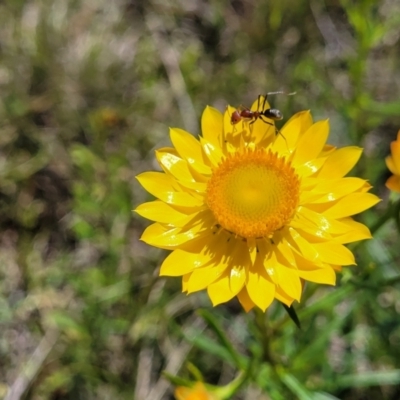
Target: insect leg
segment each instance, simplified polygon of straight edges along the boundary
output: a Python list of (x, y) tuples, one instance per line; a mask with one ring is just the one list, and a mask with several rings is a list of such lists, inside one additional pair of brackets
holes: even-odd
[(267, 120), (263, 119), (263, 116), (261, 115), (258, 117), (265, 123), (272, 126), (276, 126), (275, 125)]

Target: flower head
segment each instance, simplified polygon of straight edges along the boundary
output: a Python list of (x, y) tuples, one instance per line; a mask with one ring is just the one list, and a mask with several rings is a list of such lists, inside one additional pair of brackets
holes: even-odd
[(176, 388), (175, 392), (175, 396), (176, 400), (219, 400), (216, 396), (208, 391), (202, 382), (198, 382), (191, 388), (181, 386)]
[(396, 192), (400, 192), (400, 129), (397, 135), (397, 140), (392, 142), (391, 143), (391, 155), (386, 158), (386, 164), (388, 168), (393, 174), (386, 182), (386, 186), (391, 190)]
[[(170, 135), (174, 148), (161, 148), (155, 153), (164, 172), (147, 172), (138, 176), (139, 183), (158, 199), (141, 205), (135, 210), (141, 215), (155, 222), (145, 230), (141, 239), (151, 245), (173, 251), (161, 265), (160, 275), (182, 276), (184, 292), (190, 293), (206, 289), (214, 305), (226, 302), (236, 296), (247, 311), (256, 306), (265, 311), (275, 298), (289, 306), (295, 300), (300, 301), (304, 281), (335, 285), (335, 274), (342, 266), (355, 264), (354, 256), (343, 244), (370, 238), (370, 233), (367, 227), (353, 220), (351, 216), (372, 207), (380, 200), (368, 192), (371, 187), (365, 180), (355, 177), (345, 177), (359, 159), (362, 150), (357, 147), (336, 148), (326, 144), (329, 131), (328, 121), (313, 122), (309, 111), (294, 114), (278, 134), (272, 120), (242, 120), (232, 126), (231, 116), (235, 109), (228, 107), (224, 115), (208, 106), (202, 115), (202, 136), (198, 140), (182, 129), (171, 129)], [(256, 101), (251, 110), (258, 110)]]

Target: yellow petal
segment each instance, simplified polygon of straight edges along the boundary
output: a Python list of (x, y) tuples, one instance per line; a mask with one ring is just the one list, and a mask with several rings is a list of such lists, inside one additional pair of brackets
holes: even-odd
[(242, 289), (245, 283), (246, 277), (246, 267), (235, 266), (230, 269), (230, 288), (232, 292), (236, 294), (240, 292)]
[(181, 129), (177, 128), (170, 128), (170, 135), (171, 141), (180, 157), (188, 161), (189, 164), (203, 163), (203, 159), (201, 146), (199, 141), (195, 137), (189, 133)]
[(263, 240), (258, 240), (257, 245), (259, 250), (259, 254), (255, 262), (262, 260), (263, 265), (264, 269), (268, 276), (268, 279), (276, 286), (279, 282), (279, 277), (276, 271), (277, 264), (278, 264), (276, 256), (276, 252), (274, 250), (275, 246), (271, 244), (270, 240), (265, 239)]
[(400, 192), (400, 176), (396, 175), (392, 175), (386, 182), (386, 187), (391, 190), (396, 192)]
[(297, 270), (286, 267), (282, 265), (278, 265), (277, 269), (279, 276), (279, 285), (282, 290), (291, 298), (296, 299), (294, 300), (300, 301), (302, 290), (302, 288), (299, 276)]
[(307, 281), (308, 281), (320, 284), (336, 285), (336, 276), (335, 272), (332, 268), (328, 267), (326, 268), (321, 268), (306, 270), (299, 269), (298, 273), (299, 277)]
[(151, 194), (157, 197), (158, 192), (169, 192), (175, 190), (173, 184), (173, 178), (166, 174), (162, 172), (156, 172), (150, 171), (152, 172), (145, 172), (140, 174), (135, 177), (143, 187)]
[(336, 241), (342, 244), (373, 238), (367, 226), (355, 221), (350, 218), (347, 218), (337, 222), (347, 226), (347, 230), (339, 235), (335, 237), (335, 242)]
[(185, 274), (182, 278), (182, 292), (185, 293), (187, 292), (187, 283), (189, 279), (191, 274), (189, 273), (190, 274)]
[(260, 147), (266, 147), (275, 140), (275, 137), (277, 133), (277, 129), (273, 120), (267, 118), (262, 120), (258, 119), (253, 123), (251, 123), (250, 127), (254, 143)]
[(181, 192), (164, 192), (159, 194), (159, 196), (157, 196), (159, 199), (164, 201), (169, 204), (178, 206), (182, 207), (186, 207), (190, 209), (197, 208), (204, 208), (204, 201), (200, 198), (196, 198), (189, 193)]
[(331, 179), (340, 178), (344, 176), (352, 169), (359, 159), (362, 153), (362, 149), (358, 147), (352, 146), (336, 149), (334, 152), (329, 155), (326, 161), (321, 169), (318, 173), (318, 178), (324, 178)]
[(156, 223), (152, 224), (146, 228), (141, 237), (141, 240), (143, 240), (143, 236), (146, 240), (146, 237), (157, 236), (161, 235), (168, 231), (168, 230), (172, 228), (159, 223)]
[(274, 299), (275, 295), (275, 286), (266, 272), (264, 267), (262, 263), (262, 260), (258, 259), (254, 266), (249, 270), (248, 277), (248, 281), (246, 285), (248, 294), (253, 303), (257, 305), (261, 310), (265, 311), (270, 305)]
[(369, 184), (369, 182), (365, 181), (363, 186), (358, 191), (366, 193), (367, 192), (371, 190), (372, 189), (372, 185)]
[(296, 171), (296, 172), (300, 177), (305, 178), (317, 173), (323, 166), (325, 164), (326, 160), (325, 158), (319, 158), (317, 159), (311, 160), (301, 165), (297, 166)]
[(143, 203), (137, 207), (134, 211), (143, 217), (153, 221), (162, 223), (166, 224), (170, 224), (174, 226), (181, 226), (187, 222), (188, 215), (176, 210), (162, 201), (156, 200), (151, 202)]
[(294, 250), (299, 252), (304, 258), (313, 263), (320, 263), (319, 252), (309, 243), (293, 228), (290, 228), (286, 230), (287, 234), (285, 237), (288, 242), (288, 245)]
[(298, 274), (301, 279), (306, 280), (312, 282), (323, 284), (335, 285), (336, 279), (336, 275), (334, 269), (330, 265), (326, 264), (321, 264), (321, 266), (317, 267), (314, 264), (310, 263), (305, 259), (299, 255), (295, 253), (296, 262), (298, 270)]
[(295, 166), (304, 164), (309, 161), (317, 158), (323, 149), (329, 134), (329, 124), (327, 120), (323, 121), (319, 121), (312, 125), (300, 138), (297, 144), (293, 159), (293, 163)]
[(212, 302), (213, 306), (215, 306), (219, 304), (224, 303), (232, 299), (237, 293), (231, 291), (230, 279), (229, 268), (223, 274), (217, 281), (208, 286), (207, 291), (210, 298)]
[(391, 153), (393, 161), (393, 163), (397, 172), (397, 174), (400, 170), (400, 140), (395, 141), (391, 142), (390, 149), (391, 147)]
[(176, 400), (217, 400), (217, 396), (214, 396), (214, 394), (210, 393), (202, 382), (198, 382), (192, 387), (177, 387), (174, 393)]
[(244, 287), (238, 294), (237, 296), (240, 303), (246, 312), (249, 312), (253, 307), (254, 309), (255, 304), (250, 298), (247, 291), (246, 287)]
[(227, 263), (220, 263), (222, 264), (208, 266), (200, 268), (193, 270), (187, 282), (187, 292), (190, 293), (206, 289), (207, 287), (218, 279), (226, 272), (227, 268)]
[[(312, 195), (314, 191), (314, 188), (320, 183), (325, 181), (325, 179), (321, 179), (317, 178), (314, 176), (310, 176), (303, 179), (302, 178), (301, 187), (301, 191), (306, 192), (308, 192), (304, 195)], [(320, 195), (320, 193), (317, 193), (317, 195)]]
[(156, 224), (151, 225), (144, 231), (142, 235), (141, 240), (148, 244), (153, 246), (158, 247), (165, 249), (172, 249), (176, 248), (189, 241), (194, 239), (208, 236), (212, 237), (212, 232), (208, 230), (204, 230), (201, 226), (197, 225), (190, 229), (182, 232), (182, 228), (168, 228), (160, 226), (157, 222)]
[(166, 173), (152, 172), (145, 172), (136, 177), (145, 189), (159, 199), (169, 204), (190, 208), (194, 208), (204, 206), (204, 203), (201, 199), (193, 197), (190, 193), (184, 192), (177, 192), (173, 184), (173, 180)]
[[(320, 182), (313, 187), (312, 191), (309, 191), (309, 193), (320, 193), (320, 196), (312, 202), (316, 202), (319, 203), (333, 201), (344, 196), (357, 191), (364, 187), (366, 182), (362, 179), (354, 177), (348, 177), (344, 178), (330, 180), (319, 180)], [(306, 198), (302, 195), (301, 200), (302, 204), (307, 202)]]
[(321, 152), (320, 157), (328, 157), (328, 156), (336, 151), (337, 147), (334, 146), (329, 144), (326, 144)]
[(276, 255), (274, 251), (269, 251), (271, 252), (266, 253), (265, 257), (263, 257), (263, 265), (266, 272), (269, 278), (274, 285), (278, 285), (279, 283), (279, 275), (277, 272), (277, 267), (278, 263), (276, 257)]
[(275, 298), (281, 302), (289, 307), (291, 306), (294, 300), (292, 297), (288, 296), (288, 295), (283, 289), (278, 286), (277, 286), (275, 290)]
[(298, 207), (295, 220), (294, 218), (290, 225), (298, 231), (305, 232), (316, 237), (327, 240), (327, 239), (331, 239), (334, 232), (332, 231), (335, 220), (331, 220), (327, 218), (322, 214), (317, 213), (305, 207)]
[(385, 161), (388, 168), (392, 173), (396, 175), (400, 175), (400, 170), (397, 169), (396, 165), (392, 156), (389, 156), (385, 158)]
[(168, 148), (162, 148), (156, 151), (156, 157), (161, 167), (167, 172), (167, 171), (173, 176), (177, 179), (182, 180), (194, 181), (192, 174), (190, 172), (187, 162), (181, 158), (176, 155), (171, 153)]
[(201, 251), (204, 256), (204, 260), (207, 256), (209, 258), (209, 262), (203, 266), (194, 270), (193, 271), (187, 282), (187, 290), (189, 293), (205, 289), (205, 288), (218, 279), (219, 279), (228, 267), (231, 260), (227, 255), (233, 253), (234, 243), (227, 241), (225, 234), (213, 235), (212, 240), (208, 240), (207, 244)]
[(203, 199), (206, 191), (207, 185), (206, 183), (200, 182), (182, 180), (178, 180), (180, 181), (176, 183), (183, 188), (183, 190), (190, 192), (194, 197), (199, 199)]
[[(381, 201), (378, 197), (372, 194), (368, 193), (352, 193), (345, 197), (340, 199), (331, 207), (324, 211), (324, 215), (329, 218), (342, 218), (357, 214), (368, 209), (376, 204)], [(314, 209), (316, 205), (314, 204), (312, 208)]]
[(171, 252), (163, 262), (160, 269), (160, 276), (181, 276), (187, 274), (191, 272), (195, 269), (200, 267), (206, 264), (210, 261), (210, 255), (191, 253), (178, 249)]
[[(276, 133), (276, 129), (274, 121), (264, 116), (263, 119), (259, 118), (251, 120), (247, 120), (246, 124), (248, 124), (246, 128), (251, 131), (252, 139), (251, 141), (259, 145), (263, 142), (264, 147), (271, 142), (274, 138)], [(254, 111), (262, 111), (266, 110), (270, 108), (270, 104), (266, 100), (264, 103), (264, 96), (259, 96), (253, 103), (249, 110)]]
[(206, 189), (206, 184), (203, 180), (200, 182), (198, 182), (194, 179), (200, 175), (191, 167), (189, 167), (187, 161), (182, 159), (176, 155), (171, 153), (169, 148), (164, 148), (156, 151), (156, 157), (160, 165), (166, 173), (170, 174), (178, 181), (174, 182), (174, 188), (178, 183), (182, 188), (189, 189), (193, 194), (193, 191), (203, 193)]
[(339, 220), (328, 218), (323, 214), (320, 214), (305, 207), (299, 207), (297, 211), (296, 218), (291, 223), (292, 226), (298, 230), (304, 231), (317, 237), (326, 240), (334, 237), (336, 242), (342, 243), (349, 243), (351, 242), (370, 238), (371, 234), (366, 226), (351, 219), (350, 217)]
[(296, 268), (296, 265), (295, 256), (290, 246), (284, 236), (282, 237), (278, 234), (277, 236), (276, 234), (277, 241), (276, 245), (275, 243), (274, 251), (276, 255), (277, 262), (292, 268)]
[(215, 146), (214, 143), (206, 141), (205, 139), (201, 138), (200, 137), (200, 141), (205, 155), (214, 168), (215, 167), (221, 162), (221, 161), (223, 157), (223, 154), (220, 146)]
[[(271, 150), (280, 154), (283, 156), (289, 155), (290, 153), (290, 149), (288, 144), (286, 138), (280, 130), (277, 131), (275, 139), (273, 142), (271, 146)], [(266, 140), (260, 142), (260, 146), (265, 147), (269, 145), (270, 139), (269, 141), (267, 137)]]
[(288, 120), (285, 124), (281, 130), (282, 135), (285, 137), (287, 145), (290, 149), (296, 148), (296, 144), (301, 134), (307, 130), (312, 124), (312, 118), (309, 110), (297, 113)]
[[(189, 166), (192, 171), (192, 175), (199, 181), (203, 181), (204, 179), (203, 175), (207, 176), (211, 176), (211, 170), (210, 166), (205, 164), (205, 159), (203, 156), (203, 152), (199, 140), (197, 140), (190, 134), (185, 131), (180, 129), (175, 128), (170, 130), (170, 134), (172, 142), (176, 148), (178, 154), (184, 159), (188, 162)], [(193, 171), (198, 172), (194, 175)]]
[(344, 246), (340, 244), (333, 241), (321, 243), (314, 243), (313, 246), (318, 252), (322, 261), (326, 263), (332, 264), (345, 265), (355, 265), (354, 255), (351, 251)]
[(243, 126), (241, 122), (237, 124), (232, 124), (231, 119), (232, 114), (237, 110), (235, 108), (228, 105), (224, 113), (223, 118), (223, 128), (225, 140), (231, 133), (236, 132), (243, 130)]
[(226, 253), (230, 255), (225, 259), (227, 260), (230, 272), (229, 274), (230, 282), (230, 290), (235, 293), (238, 293), (243, 287), (247, 278), (246, 274), (250, 263), (249, 253), (248, 252), (246, 243), (242, 241), (239, 242), (234, 244), (229, 241), (229, 251)]
[(202, 115), (201, 121), (202, 135), (205, 140), (211, 144), (216, 148), (221, 148), (220, 139), (223, 133), (223, 118), (222, 114), (218, 110), (212, 107), (207, 106), (204, 111)]
[(256, 240), (255, 238), (248, 238), (247, 240), (247, 244), (251, 261), (252, 266), (253, 265), (256, 259), (258, 251)]

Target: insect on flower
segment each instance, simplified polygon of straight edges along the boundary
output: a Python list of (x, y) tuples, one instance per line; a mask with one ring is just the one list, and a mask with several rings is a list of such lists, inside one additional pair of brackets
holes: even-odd
[[(265, 124), (274, 125), (265, 118), (275, 121), (284, 119), (280, 110), (273, 108), (266, 108), (267, 102), (267, 97), (270, 95), (279, 94), (287, 94), (282, 91), (278, 91), (276, 92), (270, 92), (265, 95), (260, 109), (260, 105), (262, 96), (258, 95), (257, 110), (253, 111), (247, 108), (243, 108), (241, 107), (234, 111), (231, 116), (231, 124), (235, 125), (243, 119), (249, 119), (251, 120), (250, 124), (253, 124), (257, 119), (261, 119)], [(286, 95), (292, 95), (296, 94), (296, 92), (293, 92)]]

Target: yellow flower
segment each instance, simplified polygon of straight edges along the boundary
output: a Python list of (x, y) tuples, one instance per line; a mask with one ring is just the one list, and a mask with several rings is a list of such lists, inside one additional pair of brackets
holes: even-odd
[(386, 185), (389, 189), (393, 191), (400, 192), (400, 131), (399, 129), (396, 141), (391, 142), (391, 156), (386, 157), (386, 162), (388, 169), (394, 174), (387, 180)]
[(176, 400), (219, 400), (216, 396), (208, 392), (203, 383), (197, 382), (192, 388), (184, 387), (177, 387), (175, 391), (175, 396)]
[[(289, 306), (295, 300), (300, 301), (304, 281), (335, 285), (336, 272), (343, 266), (355, 264), (354, 256), (343, 244), (372, 237), (367, 227), (350, 217), (375, 205), (380, 199), (367, 191), (372, 187), (364, 180), (356, 177), (343, 177), (354, 167), (363, 150), (357, 147), (336, 148), (326, 144), (329, 131), (328, 121), (313, 122), (310, 112), (306, 111), (294, 115), (277, 135), (275, 126), (259, 119), (255, 121), (243, 120), (232, 126), (231, 115), (236, 110), (229, 106), (223, 115), (215, 109), (207, 106), (202, 117), (202, 136), (198, 140), (182, 129), (171, 129), (170, 135), (174, 148), (162, 148), (155, 153), (164, 172), (145, 172), (137, 177), (141, 185), (159, 200), (140, 205), (135, 212), (155, 222), (145, 230), (141, 239), (148, 244), (173, 251), (163, 262), (159, 275), (182, 276), (184, 292), (190, 293), (206, 289), (214, 306), (228, 301), (236, 295), (246, 311), (256, 306), (265, 311), (275, 298)], [(251, 110), (258, 109), (255, 102)]]

